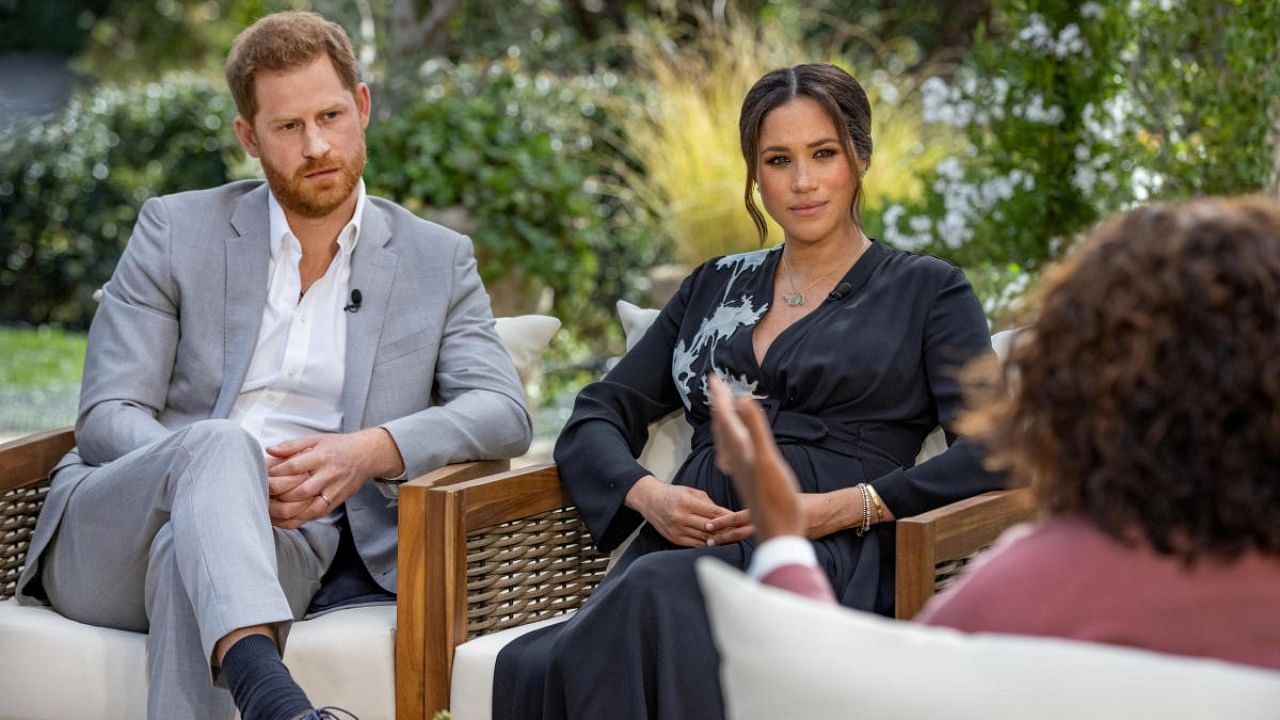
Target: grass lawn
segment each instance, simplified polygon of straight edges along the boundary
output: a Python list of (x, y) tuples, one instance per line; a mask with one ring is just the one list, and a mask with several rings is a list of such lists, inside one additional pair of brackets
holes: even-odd
[(86, 337), (83, 333), (46, 329), (0, 328), (0, 433), (10, 435), (68, 425), (74, 421), (82, 370)]
[(20, 329), (0, 328), (0, 386), (11, 387), (39, 387), (70, 384), (80, 385), (86, 341), (86, 334), (47, 329)]

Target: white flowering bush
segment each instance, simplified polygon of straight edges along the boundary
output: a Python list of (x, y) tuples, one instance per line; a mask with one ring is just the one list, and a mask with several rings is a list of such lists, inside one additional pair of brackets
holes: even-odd
[(969, 59), (946, 78), (932, 77), (921, 86), (923, 118), (928, 127), (959, 131), (967, 141), (961, 150), (938, 163), (927, 179), (921, 200), (886, 206), (871, 229), (893, 246), (947, 256), (968, 268), (990, 313), (999, 314), (1032, 282), (1039, 269), (1102, 217), (1136, 203), (1204, 194), (1229, 194), (1275, 188), (1280, 107), (1280, 0), (1122, 0), (1079, 2), (1072, 0), (995, 0), (991, 24), (979, 33)]

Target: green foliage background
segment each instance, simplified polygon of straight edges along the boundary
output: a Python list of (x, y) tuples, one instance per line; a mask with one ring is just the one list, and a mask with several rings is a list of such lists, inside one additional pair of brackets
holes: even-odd
[(617, 76), (607, 72), (567, 79), (548, 73), (530, 73), (516, 60), (455, 66), (427, 77), (424, 88), (392, 116), (373, 125), (368, 136), (370, 164), (366, 177), (371, 191), (398, 199), (412, 210), (428, 214), (431, 207), (464, 206), (475, 222), (474, 240), (483, 279), (488, 283), (515, 276), (524, 284), (525, 312), (532, 311), (543, 288), (551, 292), (553, 314), (572, 319), (575, 333), (590, 338), (613, 332), (612, 303), (619, 298), (637, 299), (643, 275), (637, 271), (654, 263), (660, 245), (649, 233), (644, 213), (612, 180), (618, 159), (608, 140), (616, 137), (616, 128), (601, 102), (604, 93), (620, 92)]
[(980, 27), (972, 50), (951, 78), (927, 81), (924, 116), (939, 126), (953, 126), (965, 134), (967, 146), (926, 174), (928, 194), (886, 213), (880, 231), (893, 244), (949, 257), (968, 269), (993, 315), (1017, 298), (1044, 265), (1066, 252), (1099, 219), (1138, 203), (1203, 195), (1274, 191), (1277, 186), (1277, 129), (1280, 124), (1280, 3), (1276, 0), (1132, 0), (1082, 3), (1071, 0), (1006, 0), (996, 3), (992, 19)]
[[(626, 0), (605, 4), (563, 0), (469, 0), (450, 18), (441, 55), (389, 58), (391, 0), (88, 0), (0, 1), (0, 50), (40, 49), (74, 55), (87, 87), (63, 113), (0, 139), (0, 322), (84, 327), (94, 308), (89, 294), (108, 277), (143, 199), (155, 194), (208, 186), (256, 172), (235, 147), (219, 65), (233, 34), (257, 16), (285, 8), (313, 8), (343, 22), (368, 60), (379, 114), (370, 130), (370, 187), (428, 216), (459, 205), (470, 215), (485, 280), (520, 285), (530, 309), (548, 309), (569, 321), (569, 332), (597, 353), (617, 350), (610, 308), (618, 297), (638, 298), (646, 286), (644, 270), (686, 242), (665, 218), (671, 196), (642, 188), (664, 151), (635, 153), (625, 108), (662, 109), (678, 91), (658, 83), (628, 37), (657, 29), (660, 43), (713, 58), (715, 45), (695, 42), (726, 15), (742, 18), (762, 43), (783, 27), (801, 56), (833, 59), (867, 71), (871, 90), (897, 93), (896, 112), (914, 111), (921, 82), (924, 126), (907, 117), (893, 122), (902, 157), (926, 158), (917, 169), (878, 164), (868, 182), (919, 187), (868, 208), (867, 230), (901, 247), (944, 255), (965, 267), (995, 315), (1099, 218), (1141, 201), (1275, 188), (1277, 101), (1280, 96), (1280, 0), (960, 0), (950, 3), (860, 0), (699, 2), (691, 0)], [(697, 187), (676, 194), (695, 198)]]
[(65, 110), (42, 124), (0, 138), (0, 298), (0, 322), (86, 327), (96, 307), (91, 294), (109, 278), (143, 201), (155, 195), (217, 185), (227, 180), (238, 148), (229, 124), (234, 114), (227, 92), (195, 74), (174, 74), (152, 83), (122, 86), (104, 85), (73, 100)]

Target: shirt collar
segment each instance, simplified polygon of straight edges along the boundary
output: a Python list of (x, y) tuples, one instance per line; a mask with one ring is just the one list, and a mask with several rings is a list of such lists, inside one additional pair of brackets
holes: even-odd
[[(272, 191), (268, 187), (269, 230), (271, 245), (271, 257), (276, 259), (279, 249), (286, 243), (282, 242), (287, 238), (293, 239), (293, 244), (297, 244), (296, 235), (292, 232), (283, 209)], [(338, 234), (340, 252), (349, 256), (354, 250), (359, 238), (366, 202), (365, 183), (361, 177), (357, 187), (357, 202), (351, 219)]]

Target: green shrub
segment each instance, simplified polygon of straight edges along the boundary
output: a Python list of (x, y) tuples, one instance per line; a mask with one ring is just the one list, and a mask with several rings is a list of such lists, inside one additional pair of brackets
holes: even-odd
[[(1018, 267), (1018, 272), (996, 271), (991, 277), (1026, 284), (1020, 277), (1066, 251), (1078, 236), (1101, 218), (1142, 201), (1257, 191), (1275, 183), (1277, 100), (1280, 96), (1280, 65), (1274, 61), (1280, 42), (1280, 0), (1138, 0), (1078, 3), (1071, 0), (1002, 0), (994, 3), (993, 22), (978, 38), (970, 58), (949, 83), (936, 77), (925, 84), (925, 120), (959, 128), (967, 137), (969, 147), (937, 165), (922, 201), (889, 207), (883, 217), (885, 238), (898, 246), (938, 253), (970, 266)], [(995, 281), (993, 298), (1007, 291)]]
[[(525, 286), (524, 297), (537, 298), (550, 292), (550, 310), (564, 320), (567, 328), (591, 343), (613, 332), (612, 302), (619, 297), (634, 297), (644, 283), (642, 270), (652, 264), (658, 246), (648, 236), (646, 221), (615, 178), (616, 155), (606, 141), (617, 134), (602, 108), (601, 95), (616, 88), (617, 79), (608, 74), (572, 79), (529, 73), (512, 61), (456, 66), (429, 75), (421, 92), (391, 117), (373, 123), (369, 133), (369, 170), (366, 174), (370, 191), (395, 199), (412, 210), (431, 216), (438, 209), (462, 205), (474, 223), (473, 238), (482, 276), (487, 284), (513, 278)], [(542, 310), (533, 302), (520, 311)]]
[(127, 239), (141, 203), (151, 196), (181, 190), (209, 187), (225, 182), (236, 141), (229, 125), (235, 111), (224, 90), (195, 75), (177, 74), (152, 83), (124, 87), (104, 86), (74, 99), (66, 109), (37, 126), (0, 138), (0, 321), (85, 327), (96, 309), (91, 293), (109, 278)]
[(94, 15), (107, 8), (108, 0), (43, 0), (36, 2), (17, 0), (0, 0), (0, 53), (19, 51), (66, 55), (74, 54), (84, 46)]
[[(637, 26), (627, 37), (649, 97), (645, 103), (622, 97), (614, 105), (627, 132), (627, 148), (639, 164), (627, 179), (657, 216), (680, 261), (691, 267), (713, 256), (756, 249), (758, 233), (745, 208), (742, 196), (746, 172), (739, 143), (738, 117), (743, 99), (754, 83), (771, 70), (800, 63), (828, 60), (845, 68), (864, 85), (872, 106), (874, 150), (865, 185), (864, 219), (871, 227), (886, 205), (924, 195), (919, 177), (956, 145), (950, 132), (929, 132), (927, 147), (916, 96), (907, 78), (892, 76), (882, 68), (864, 72), (849, 66), (842, 57), (829, 58), (810, 47), (785, 24), (758, 24), (746, 17), (733, 15), (723, 21), (704, 16), (686, 39), (675, 35), (660, 22)], [(782, 230), (766, 215), (769, 245), (782, 241)]]
[[(373, 121), (369, 135), (368, 188), (426, 214), (440, 207), (463, 206), (475, 222), (474, 237), (483, 278), (493, 284), (510, 277), (531, 288), (534, 299), (550, 291), (552, 309), (588, 343), (614, 335), (611, 307), (616, 297), (635, 297), (644, 285), (642, 269), (652, 263), (659, 246), (650, 240), (646, 222), (615, 178), (616, 155), (599, 137), (616, 137), (597, 100), (617, 83), (611, 75), (569, 80), (525, 73), (513, 64), (455, 67), (432, 76), (419, 97), (398, 115)], [(0, 139), (0, 321), (84, 327), (95, 309), (91, 293), (110, 277), (143, 200), (158, 194), (215, 186), (242, 174), (243, 160), (230, 125), (235, 110), (222, 85), (179, 73), (145, 85), (105, 86), (78, 98), (46, 124)]]

